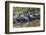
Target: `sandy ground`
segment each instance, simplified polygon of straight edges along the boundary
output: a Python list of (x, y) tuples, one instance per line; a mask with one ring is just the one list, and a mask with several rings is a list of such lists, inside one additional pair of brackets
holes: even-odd
[(33, 20), (33, 21), (25, 23), (21, 23), (15, 24), (17, 23), (13, 24), (13, 27), (18, 27), (16, 28), (21, 27), (35, 27), (40, 26), (40, 20)]

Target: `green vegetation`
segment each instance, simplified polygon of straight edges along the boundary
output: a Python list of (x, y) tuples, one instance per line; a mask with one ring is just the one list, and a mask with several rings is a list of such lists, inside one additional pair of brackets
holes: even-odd
[(32, 12), (33, 14), (37, 14), (35, 13), (40, 14), (40, 8), (35, 8), (23, 7), (13, 7), (13, 15), (17, 15), (26, 13), (27, 12)]

